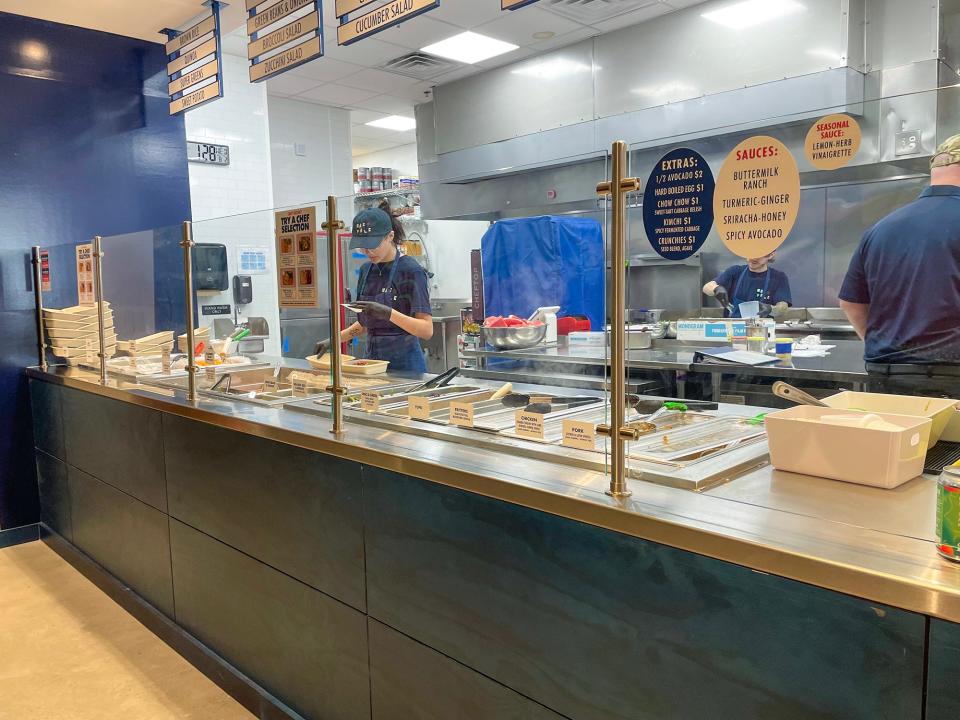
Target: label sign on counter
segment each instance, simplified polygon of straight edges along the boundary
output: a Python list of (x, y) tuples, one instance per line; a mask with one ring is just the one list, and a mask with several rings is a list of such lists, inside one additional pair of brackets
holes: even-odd
[(296, 379), (291, 382), (292, 392), (292, 396), (300, 398), (307, 397), (309, 394), (307, 382), (302, 379)]
[(562, 445), (573, 449), (588, 450), (595, 450), (596, 444), (596, 429), (593, 423), (568, 419), (563, 421), (562, 430)]
[(473, 404), (461, 402), (451, 402), (449, 406), (449, 423), (456, 426), (471, 428), (474, 426), (474, 411)]
[(337, 27), (338, 44), (344, 46), (373, 35), (419, 15), (439, 7), (440, 0), (391, 0), (390, 2), (360, 16), (342, 23)]
[(361, 391), (360, 404), (362, 410), (369, 413), (377, 412), (379, 410), (380, 400), (380, 393), (375, 391)]
[(540, 414), (527, 412), (523, 410), (520, 410), (515, 413), (515, 434), (518, 436), (542, 441), (544, 438), (544, 416)]
[(715, 188), (715, 181), (709, 165), (699, 153), (687, 148), (677, 148), (659, 159), (650, 176), (644, 192), (643, 215), (644, 225), (647, 237), (654, 250), (661, 256), (669, 260), (682, 260), (690, 257), (700, 250), (709, 235), (714, 219), (713, 197)]
[(429, 420), (430, 416), (430, 406), (431, 402), (429, 398), (423, 397), (411, 397), (408, 402), (408, 415), (411, 419), (424, 420)]
[(797, 219), (800, 202), (800, 176), (795, 158), (783, 143), (770, 136), (754, 136), (738, 144), (725, 160), (717, 178), (714, 200), (714, 214), (718, 232), (722, 241), (731, 252), (743, 258), (761, 258), (776, 250), (786, 239)]
[(841, 168), (849, 164), (860, 149), (862, 134), (859, 123), (847, 114), (834, 114), (820, 119), (810, 129), (806, 138), (805, 147), (806, 158), (815, 168), (823, 170), (832, 170)]
[(172, 365), (171, 364), (171, 351), (168, 347), (161, 351), (161, 370), (163, 374), (170, 374)]

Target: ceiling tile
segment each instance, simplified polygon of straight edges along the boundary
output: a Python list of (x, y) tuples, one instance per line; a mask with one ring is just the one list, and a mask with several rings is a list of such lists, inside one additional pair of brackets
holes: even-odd
[(362, 100), (351, 104), (356, 107), (363, 109), (379, 111), (391, 114), (397, 114), (412, 117), (414, 112), (413, 107), (414, 104), (412, 100), (386, 95), (382, 95), (371, 98)]
[(298, 95), (297, 99), (319, 102), (335, 107), (355, 106), (360, 102), (374, 96), (374, 92), (344, 86), (331, 83), (314, 88)]
[(565, 47), (570, 45), (600, 34), (602, 31), (589, 27), (584, 27), (566, 34), (558, 35), (551, 39), (537, 42), (531, 46), (536, 52), (544, 52)]
[(312, 79), (296, 76), (289, 73), (285, 73), (274, 78), (268, 79), (266, 82), (267, 93), (272, 95), (287, 96), (296, 95), (305, 91), (316, 87), (322, 84), (320, 81)]
[(474, 28), (476, 32), (521, 46), (531, 45), (537, 41), (533, 34), (539, 32), (553, 32), (558, 35), (571, 32), (584, 26), (567, 19), (532, 6), (516, 11), (502, 13), (502, 17)]
[(323, 82), (334, 82), (343, 78), (361, 71), (363, 67), (355, 64), (339, 61), (329, 57), (321, 57), (290, 70), (289, 74), (313, 79)]
[(674, 11), (673, 7), (659, 2), (654, 5), (638, 9), (605, 21), (597, 22), (592, 26), (603, 32), (612, 32), (628, 26), (634, 25)]
[(414, 18), (382, 32), (377, 36), (381, 40), (405, 47), (412, 50), (416, 50), (448, 38), (463, 32), (463, 28), (444, 22), (433, 20), (428, 14)]
[(378, 93), (387, 93), (402, 88), (418, 84), (417, 79), (377, 69), (367, 68), (340, 81), (343, 85), (374, 91)]
[(441, 20), (458, 26), (464, 29), (471, 29), (482, 24), (496, 19), (501, 16), (502, 11), (498, 2), (494, 0), (489, 2), (477, 0), (443, 0), (438, 8), (430, 12), (430, 17), (437, 20)]
[(362, 125), (362, 124), (387, 117), (387, 113), (369, 110), (355, 109), (350, 111), (350, 117), (351, 123)]
[(404, 55), (409, 52), (409, 48), (381, 41), (375, 37), (365, 39), (345, 47), (337, 45), (336, 27), (325, 27), (326, 39), (325, 56), (339, 61), (348, 62), (369, 67), (376, 67), (391, 59)]

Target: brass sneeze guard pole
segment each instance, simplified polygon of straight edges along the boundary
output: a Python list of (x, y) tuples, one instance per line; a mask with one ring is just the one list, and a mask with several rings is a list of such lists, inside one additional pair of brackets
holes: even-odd
[(327, 220), (322, 225), (322, 229), (326, 231), (328, 242), (328, 282), (330, 298), (330, 352), (331, 385), (325, 389), (332, 394), (332, 424), (331, 433), (339, 436), (344, 431), (342, 402), (346, 389), (342, 385), (340, 302), (340, 254), (338, 232), (346, 226), (337, 217), (337, 202), (335, 196), (327, 196)]
[(188, 399), (193, 403), (196, 399), (196, 374), (197, 370), (194, 351), (195, 345), (194, 311), (192, 256), (192, 249), (194, 245), (192, 233), (192, 222), (184, 221), (182, 225), (182, 238), (180, 244), (183, 250), (183, 258), (186, 318), (187, 360), (186, 370), (188, 381)]
[(611, 414), (609, 426), (598, 427), (598, 432), (610, 435), (611, 459), (611, 484), (607, 493), (613, 497), (624, 498), (631, 494), (626, 483), (625, 442), (635, 436), (636, 431), (625, 426), (625, 388), (626, 370), (625, 347), (625, 286), (627, 194), (640, 190), (639, 179), (624, 177), (627, 170), (627, 147), (625, 142), (617, 141), (612, 144), (611, 180), (597, 185), (597, 195), (612, 197), (612, 217), (610, 242), (612, 258), (611, 269), (610, 315), (611, 319), (610, 345), (611, 355), (610, 406)]
[(104, 255), (102, 248), (102, 236), (94, 236), (92, 246), (92, 251), (94, 270), (94, 297), (97, 309), (99, 345), (99, 354), (100, 382), (105, 385), (107, 377), (106, 363), (105, 330), (103, 303), (103, 288), (102, 259)]
[(41, 248), (38, 246), (32, 246), (31, 251), (31, 259), (33, 270), (34, 297), (35, 301), (38, 347), (39, 366), (43, 371), (47, 371), (47, 366), (45, 350), (45, 336), (43, 320), (42, 277), (41, 254)]

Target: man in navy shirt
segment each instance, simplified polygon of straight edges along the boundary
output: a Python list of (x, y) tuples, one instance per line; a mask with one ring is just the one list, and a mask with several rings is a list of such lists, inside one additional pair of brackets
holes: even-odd
[(722, 272), (715, 280), (708, 283), (702, 288), (705, 295), (715, 298), (725, 309), (724, 317), (741, 318), (739, 304), (750, 301), (758, 301), (760, 305), (760, 317), (781, 317), (792, 303), (791, 291), (787, 275), (768, 266), (775, 260), (775, 252), (763, 257), (748, 260), (748, 265), (733, 265)]
[(934, 394), (960, 398), (960, 224), (960, 134), (942, 143), (931, 160), (931, 185), (916, 200), (885, 217), (866, 232), (851, 261), (840, 294), (840, 304), (859, 336), (865, 340), (865, 360), (873, 391), (907, 394)]

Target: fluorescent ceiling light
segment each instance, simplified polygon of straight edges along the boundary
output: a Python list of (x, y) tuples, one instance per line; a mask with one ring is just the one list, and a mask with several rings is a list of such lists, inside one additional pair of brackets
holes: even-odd
[(474, 64), (515, 50), (519, 47), (513, 44), (468, 31), (431, 45), (421, 48), (422, 52), (448, 59), (468, 64)]
[(710, 21), (737, 30), (753, 27), (790, 14), (805, 10), (805, 6), (795, 0), (744, 0), (719, 9), (704, 13), (700, 16)]
[(416, 128), (416, 122), (414, 118), (395, 115), (365, 123), (368, 126), (397, 131), (408, 131)]

